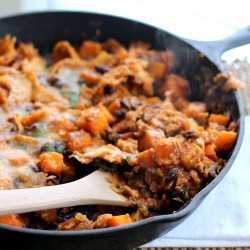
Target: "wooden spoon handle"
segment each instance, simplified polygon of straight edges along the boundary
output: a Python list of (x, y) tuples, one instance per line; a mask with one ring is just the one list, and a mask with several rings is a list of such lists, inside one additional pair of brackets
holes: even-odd
[(77, 204), (79, 189), (78, 193), (74, 190), (67, 184), (65, 184), (66, 188), (62, 185), (37, 188), (20, 189), (14, 190), (6, 190), (0, 191), (0, 197), (1, 201), (0, 208), (0, 215), (20, 213), (52, 208), (71, 205), (73, 206)]
[(126, 198), (116, 193), (111, 189), (109, 182), (104, 178), (110, 175), (100, 171), (96, 171), (91, 174), (79, 180), (70, 183), (52, 186), (33, 188), (9, 190), (0, 190), (0, 215), (13, 214), (35, 211), (45, 209), (56, 208), (80, 205), (89, 205), (94, 204), (128, 206), (131, 204)]

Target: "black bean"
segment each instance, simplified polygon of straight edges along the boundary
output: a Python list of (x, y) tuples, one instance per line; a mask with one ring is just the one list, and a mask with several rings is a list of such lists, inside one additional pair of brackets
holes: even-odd
[(121, 106), (124, 108), (128, 109), (128, 111), (131, 107), (130, 103), (127, 101), (129, 100), (123, 99), (120, 101)]
[(115, 113), (116, 118), (120, 120), (121, 120), (125, 119), (126, 115), (126, 112), (128, 112), (124, 109), (119, 109), (121, 110), (117, 110)]
[(192, 139), (197, 137), (197, 134), (195, 130), (188, 130), (184, 132), (183, 135), (186, 139)]
[(172, 209), (176, 211), (177, 210), (178, 210), (183, 206), (185, 202), (179, 197), (174, 197), (176, 198), (171, 199), (171, 205)]
[(175, 179), (179, 171), (179, 169), (178, 168), (174, 168), (172, 169), (167, 173), (166, 180), (171, 180)]
[(25, 126), (25, 131), (28, 132), (34, 132), (38, 131), (42, 129), (46, 129), (44, 128), (44, 124), (40, 123), (35, 123), (29, 126)]
[(49, 81), (50, 84), (54, 86), (59, 88), (63, 87), (65, 83), (60, 79), (56, 78), (54, 79)]
[(48, 142), (42, 145), (41, 150), (41, 152), (52, 152), (65, 153), (65, 147), (63, 143), (59, 141), (55, 141), (51, 142)]
[(106, 65), (95, 65), (95, 70), (98, 72), (102, 74), (108, 72), (110, 69), (110, 67)]
[(96, 206), (89, 205), (87, 206), (77, 206), (69, 208), (69, 209), (66, 213), (62, 210), (64, 209), (58, 209), (57, 214), (58, 212), (58, 216), (63, 217), (63, 220), (67, 220), (71, 218), (74, 218), (76, 213), (81, 212), (79, 213), (86, 215), (90, 220), (96, 212)]
[(209, 175), (213, 178), (214, 178), (219, 174), (219, 170), (217, 166), (213, 166), (209, 171)]
[(35, 172), (39, 172), (40, 171), (38, 167), (36, 165), (32, 164), (31, 163), (30, 168)]
[(109, 132), (107, 132), (107, 140), (113, 144), (115, 144), (119, 138), (119, 134), (117, 132), (111, 131)]
[(104, 89), (105, 94), (110, 94), (114, 93), (117, 89), (117, 86), (106, 86)]
[(144, 102), (136, 100), (133, 100), (132, 98), (130, 105), (131, 105), (131, 109), (134, 110), (135, 110), (139, 107), (144, 104)]
[(171, 194), (172, 199), (173, 198), (176, 197), (182, 197), (185, 192), (185, 190), (182, 186), (181, 188), (178, 188), (174, 190)]

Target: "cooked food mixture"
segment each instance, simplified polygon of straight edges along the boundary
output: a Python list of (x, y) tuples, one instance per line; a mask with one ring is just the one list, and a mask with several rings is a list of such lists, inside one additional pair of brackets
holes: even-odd
[[(127, 48), (113, 38), (101, 43), (85, 39), (79, 47), (74, 46), (67, 41), (58, 41), (49, 54), (43, 54), (31, 43), (20, 42), (14, 37), (7, 35), (0, 40), (0, 189), (18, 189), (58, 185), (76, 180), (100, 168), (113, 173), (117, 180), (112, 188), (135, 202), (136, 206), (128, 208), (98, 205), (70, 207), (45, 210), (24, 214), (0, 216), (0, 223), (21, 227), (52, 230), (85, 230), (117, 226), (138, 221), (156, 215), (173, 213), (180, 209), (219, 174), (225, 164), (226, 157), (234, 147), (237, 137), (238, 121), (233, 121), (229, 112), (221, 113), (211, 112), (204, 101), (188, 99), (191, 93), (190, 83), (182, 77), (172, 72), (175, 56), (171, 51), (158, 51), (151, 49), (150, 45), (142, 41), (133, 41)], [(232, 76), (220, 73), (213, 78), (213, 84), (226, 91), (239, 86), (232, 81)]]

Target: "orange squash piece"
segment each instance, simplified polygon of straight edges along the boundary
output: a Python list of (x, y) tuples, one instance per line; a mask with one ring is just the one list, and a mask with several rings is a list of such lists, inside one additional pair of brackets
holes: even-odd
[(81, 57), (87, 59), (96, 57), (100, 52), (102, 48), (101, 49), (101, 44), (91, 41), (87, 40), (83, 42), (79, 50), (79, 53)]
[(165, 82), (159, 89), (159, 93), (162, 95), (163, 95), (167, 92), (165, 91), (169, 92), (169, 96), (174, 99), (181, 97), (185, 98), (186, 97), (187, 97), (190, 92), (190, 89), (189, 82), (185, 79), (177, 75), (173, 74), (169, 74)]
[(76, 121), (76, 126), (77, 124), (78, 128), (81, 128), (93, 135), (97, 135), (105, 131), (109, 126), (107, 118), (105, 114), (100, 108), (96, 107), (90, 107), (90, 108), (85, 110), (82, 116)]
[(11, 215), (4, 215), (0, 216), (0, 224), (4, 224), (12, 226), (21, 227), (25, 227), (24, 221), (22, 219), (20, 215), (13, 214)]
[(119, 226), (132, 223), (132, 220), (129, 214), (127, 213), (123, 215), (113, 216), (109, 219), (108, 218), (107, 225), (109, 227)]
[(206, 156), (214, 161), (217, 161), (218, 158), (215, 150), (215, 146), (212, 144), (207, 144), (205, 147), (205, 154)]
[(99, 73), (98, 73), (93, 70), (86, 68), (81, 72), (80, 77), (80, 79), (83, 80), (88, 83), (98, 83), (98, 81), (99, 81), (101, 77)]
[(155, 62), (152, 62), (149, 67), (149, 71), (150, 73), (154, 78), (154, 79), (158, 80), (162, 80), (165, 76), (167, 69), (167, 67), (165, 63), (161, 62), (157, 62), (159, 61)]
[(98, 103), (96, 107), (100, 108), (106, 117), (109, 124), (115, 122), (116, 118), (113, 116), (106, 106), (102, 105), (104, 104), (100, 102), (101, 103)]
[(67, 146), (71, 152), (78, 151), (82, 151), (86, 146), (90, 146), (92, 142), (91, 139), (91, 135), (87, 132), (83, 130), (78, 131), (72, 132), (67, 134), (66, 141)]
[(207, 108), (205, 103), (196, 101), (197, 102), (190, 102), (186, 110), (186, 115), (191, 118), (192, 118), (201, 123), (204, 123), (209, 115), (208, 111), (207, 113)]
[(208, 123), (216, 123), (220, 125), (226, 126), (228, 123), (230, 119), (230, 117), (228, 116), (217, 114), (213, 114), (213, 113), (209, 116), (208, 121)]
[(40, 161), (38, 163), (39, 168), (43, 171), (43, 172), (57, 175), (58, 174), (61, 172), (64, 166), (63, 157), (63, 155), (59, 153), (55, 152), (43, 152), (39, 157)]
[(181, 146), (178, 140), (174, 138), (168, 137), (170, 138), (163, 139), (157, 144), (156, 144), (154, 148), (155, 150), (155, 159), (158, 165), (162, 166), (163, 165), (169, 165), (173, 164), (174, 165), (179, 164), (181, 155)]
[(214, 142), (216, 146), (219, 150), (226, 151), (228, 151), (232, 149), (233, 145), (234, 145), (237, 138), (237, 134), (236, 132), (228, 131), (218, 131), (216, 137), (215, 142)]
[(153, 168), (156, 167), (155, 155), (155, 151), (154, 148), (151, 148), (149, 149), (139, 153), (138, 156), (139, 167), (143, 169), (149, 168)]
[(37, 122), (41, 122), (47, 117), (48, 113), (44, 110), (39, 110), (37, 111), (33, 111), (35, 112), (31, 113), (28, 115), (22, 118), (21, 122), (23, 126), (30, 126), (35, 123)]
[(184, 128), (186, 131), (191, 130), (195, 130), (195, 131), (200, 133), (204, 131), (204, 127), (198, 125), (198, 123), (192, 118), (188, 118), (185, 123), (184, 126)]
[(183, 165), (185, 169), (190, 170), (197, 167), (195, 166), (203, 159), (205, 154), (202, 148), (195, 143), (186, 141), (187, 142), (182, 143), (181, 148), (181, 162)]
[(51, 122), (49, 125), (49, 130), (56, 132), (62, 136), (66, 136), (68, 132), (69, 133), (75, 131), (75, 126), (73, 122), (69, 120), (63, 119), (56, 119), (52, 121)]
[(154, 147), (161, 139), (165, 138), (164, 132), (160, 129), (156, 130), (157, 129), (147, 129), (149, 130), (145, 130), (139, 138), (138, 141), (138, 145), (139, 151), (143, 151)]

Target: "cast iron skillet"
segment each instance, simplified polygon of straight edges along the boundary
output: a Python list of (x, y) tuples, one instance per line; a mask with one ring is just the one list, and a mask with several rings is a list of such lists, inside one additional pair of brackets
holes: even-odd
[[(65, 232), (22, 229), (4, 225), (0, 225), (0, 249), (4, 249), (4, 245), (11, 249), (27, 250), (66, 250), (75, 249), (79, 250), (88, 249), (114, 249), (125, 250), (145, 244), (168, 232), (188, 217), (201, 203), (210, 192), (226, 175), (233, 163), (241, 146), (244, 130), (244, 113), (243, 106), (237, 91), (231, 91), (226, 95), (219, 91), (209, 94), (202, 90), (205, 74), (209, 72), (211, 83), (213, 76), (222, 71), (219, 60), (223, 51), (236, 46), (250, 42), (250, 33), (248, 28), (236, 39), (212, 43), (199, 42), (183, 39), (165, 31), (152, 26), (135, 21), (114, 16), (91, 13), (58, 11), (60, 12), (49, 12), (29, 13), (7, 17), (0, 19), (0, 37), (9, 34), (16, 36), (19, 41), (32, 42), (42, 53), (50, 50), (53, 44), (59, 40), (68, 40), (74, 45), (79, 45), (83, 39), (93, 39), (102, 42), (109, 38), (114, 38), (126, 46), (133, 40), (143, 40), (151, 43), (154, 49), (172, 50), (176, 55), (176, 62), (173, 71), (188, 79), (191, 83), (192, 93), (189, 99), (206, 101), (212, 111), (230, 111), (235, 121), (239, 119), (239, 134), (235, 148), (227, 157), (227, 164), (217, 178), (213, 180), (210, 184), (194, 197), (192, 201), (180, 210), (173, 214), (152, 217), (132, 224), (119, 227), (86, 231)], [(201, 56), (201, 54), (206, 55), (210, 57)], [(211, 44), (213, 49), (209, 50)], [(215, 56), (211, 58), (212, 52)]]

